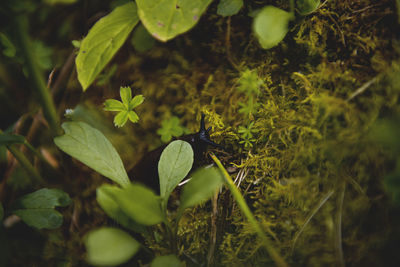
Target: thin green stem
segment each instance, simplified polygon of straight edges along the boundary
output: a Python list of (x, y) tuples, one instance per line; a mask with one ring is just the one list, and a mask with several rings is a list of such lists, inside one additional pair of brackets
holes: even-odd
[(242, 195), (239, 190), (235, 185), (230, 176), (217, 157), (213, 154), (210, 154), (212, 158), (222, 172), (227, 186), (231, 192), (237, 203), (239, 207), (245, 216), (253, 227), (259, 237), (262, 241), (267, 251), (277, 266), (283, 267), (289, 265), (285, 261), (274, 248), (271, 241), (265, 234), (255, 218)]
[(290, 0), (290, 13), (292, 16), (293, 19), (295, 15), (295, 2), (294, 0)]
[(24, 27), (24, 15), (17, 15), (14, 20), (14, 23), (21, 51), (24, 58), (24, 63), (27, 69), (29, 77), (32, 83), (33, 88), (36, 90), (43, 109), (44, 115), (54, 135), (61, 135), (62, 132), (56, 110), (53, 100), (44, 80), (41, 72), (37, 64), (35, 57), (33, 53), (31, 44), (26, 27)]
[(21, 165), (27, 172), (31, 177), (41, 184), (45, 183), (44, 182), (43, 178), (40, 175), (23, 153), (17, 148), (16, 149), (15, 145), (8, 145), (7, 147), (8, 149), (18, 161)]

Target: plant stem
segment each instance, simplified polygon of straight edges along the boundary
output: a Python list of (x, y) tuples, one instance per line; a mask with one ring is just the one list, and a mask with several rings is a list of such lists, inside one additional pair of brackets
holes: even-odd
[(239, 190), (235, 185), (230, 176), (217, 157), (213, 154), (210, 154), (212, 158), (222, 172), (227, 186), (231, 192), (237, 203), (239, 207), (250, 223), (253, 227), (259, 237), (262, 241), (267, 251), (270, 255), (276, 265), (281, 267), (288, 266), (284, 259), (281, 257), (273, 247), (269, 238), (265, 234), (252, 213), (250, 209), (246, 203), (245, 200)]
[(292, 16), (293, 19), (295, 15), (295, 4), (294, 0), (290, 0), (290, 12)]
[(43, 78), (42, 74), (37, 64), (35, 57), (31, 48), (31, 43), (27, 31), (26, 27), (24, 27), (24, 15), (17, 15), (14, 20), (14, 23), (17, 35), (19, 41), (19, 45), (24, 59), (24, 63), (27, 68), (28, 74), (33, 86), (37, 93), (43, 109), (44, 115), (54, 135), (61, 135), (62, 131), (60, 125), (55, 106), (50, 93)]
[(41, 184), (45, 183), (44, 182), (43, 178), (40, 175), (23, 153), (13, 145), (8, 145), (7, 148), (13, 155), (18, 161), (25, 170), (26, 170), (28, 174), (38, 182)]

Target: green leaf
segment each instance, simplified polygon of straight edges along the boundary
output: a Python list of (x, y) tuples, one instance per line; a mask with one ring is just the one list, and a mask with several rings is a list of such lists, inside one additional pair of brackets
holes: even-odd
[(133, 45), (134, 49), (140, 53), (150, 50), (154, 45), (155, 43), (155, 39), (153, 38), (142, 24), (139, 25), (139, 26), (135, 28), (131, 41), (132, 45)]
[(236, 14), (239, 12), (243, 5), (243, 0), (220, 0), (220, 1), (217, 8), (217, 14), (225, 17), (227, 16), (231, 16)]
[(170, 143), (164, 150), (161, 155), (158, 165), (158, 170), (160, 182), (160, 194), (166, 204), (170, 194), (174, 189), (186, 176), (190, 170), (193, 164), (194, 156), (193, 150), (190, 144), (184, 141), (177, 140)]
[(117, 194), (113, 193), (113, 197), (120, 207), (125, 214), (126, 214), (136, 222), (145, 225), (153, 225), (162, 222), (165, 218), (161, 210), (160, 202), (159, 197), (155, 195), (155, 193), (146, 187), (142, 185), (138, 184), (131, 184), (125, 188)]
[(63, 218), (61, 214), (55, 210), (51, 209), (27, 209), (23, 210), (16, 210), (12, 212), (18, 216), (28, 225), (35, 228), (40, 229), (55, 229), (61, 226), (63, 221)]
[(118, 113), (114, 118), (114, 125), (117, 127), (123, 127), (126, 123), (128, 119), (129, 112), (127, 111), (122, 111)]
[(44, 188), (23, 196), (16, 201), (13, 205), (14, 209), (29, 208), (29, 209), (42, 208), (53, 208), (57, 206), (63, 206), (61, 207), (67, 206), (71, 204), (71, 200), (68, 195), (68, 194), (58, 189), (50, 189)]
[(259, 42), (264, 49), (268, 49), (273, 47), (283, 40), (288, 31), (288, 24), (292, 17), (290, 13), (278, 8), (271, 6), (266, 6), (257, 14), (253, 22), (253, 30), (259, 41)]
[(317, 9), (320, 4), (320, 0), (297, 0), (297, 6), (300, 14), (302, 15), (306, 15), (311, 13)]
[(114, 99), (107, 99), (104, 104), (105, 107), (104, 108), (105, 111), (124, 111), (125, 109), (125, 108), (122, 102), (119, 101)]
[(171, 254), (172, 255), (159, 256), (157, 257), (151, 262), (150, 267), (180, 267), (184, 266), (175, 255)]
[(143, 103), (144, 99), (145, 99), (143, 95), (137, 95), (132, 99), (130, 100), (129, 107), (130, 110), (138, 106)]
[(54, 138), (54, 141), (57, 146), (66, 153), (75, 158), (106, 177), (123, 186), (127, 186), (130, 182), (121, 160), (117, 152), (113, 146), (101, 132), (87, 124), (83, 122), (67, 122), (62, 124), (62, 128), (65, 130), (65, 134), (62, 136)]
[(120, 187), (106, 184), (105, 184), (96, 189), (96, 199), (100, 206), (105, 212), (107, 215), (125, 227), (137, 232), (141, 233), (145, 231), (145, 228), (141, 225), (140, 225), (135, 222), (127, 215), (123, 211), (116, 201), (114, 196), (122, 193), (122, 189)]
[(214, 167), (210, 168), (203, 168), (195, 172), (189, 182), (184, 186), (183, 191), (181, 197), (181, 204), (180, 208), (182, 211), (187, 208), (200, 204), (206, 200), (208, 200), (223, 183), (223, 178), (220, 172), (217, 168)]
[(13, 205), (13, 213), (19, 216), (27, 225), (40, 229), (44, 228), (49, 229), (54, 229), (60, 227), (63, 221), (63, 218), (61, 214), (54, 209), (54, 207), (59, 206), (66, 206), (70, 204), (71, 200), (66, 192), (56, 189), (50, 189), (44, 188), (39, 190), (32, 193), (26, 195), (18, 199)]
[(185, 132), (186, 128), (180, 125), (179, 118), (175, 116), (173, 116), (167, 120), (163, 120), (161, 124), (162, 126), (161, 128), (157, 130), (157, 134), (161, 135), (161, 140), (165, 143), (169, 142), (171, 140), (172, 136), (177, 137), (181, 136), (184, 132)]
[(89, 87), (96, 77), (119, 49), (125, 41), (131, 31), (138, 22), (137, 9), (134, 2), (130, 2), (124, 5), (116, 7), (111, 13), (97, 21), (95, 25), (90, 30), (88, 34), (81, 43), (79, 52), (76, 61), (78, 79), (84, 91)]
[(162, 41), (166, 41), (171, 39), (178, 35), (190, 30), (199, 20), (200, 16), (204, 13), (206, 9), (212, 0), (182, 0), (178, 1), (176, 0), (172, 1), (158, 0), (137, 0), (138, 12), (141, 21), (149, 32), (156, 38)]
[(122, 87), (121, 85), (120, 90), (120, 94), (122, 102), (125, 107), (126, 110), (129, 110), (129, 106), (132, 99), (132, 95), (131, 88), (129, 87)]
[(137, 114), (133, 111), (129, 111), (128, 114), (128, 116), (129, 120), (133, 123), (137, 123), (135, 122), (139, 121), (139, 118)]
[(125, 231), (115, 228), (103, 227), (89, 232), (85, 237), (85, 245), (87, 252), (87, 261), (91, 264), (98, 266), (113, 266), (121, 264), (129, 260), (140, 248), (140, 243), (138, 242), (127, 233)]
[(25, 137), (20, 135), (7, 133), (2, 132), (1, 134), (0, 132), (0, 146), (6, 146), (14, 144), (20, 144), (25, 143)]
[(12, 42), (11, 41), (4, 33), (0, 33), (0, 43), (2, 44), (3, 50), (3, 54), (8, 57), (13, 58), (16, 54), (16, 49)]

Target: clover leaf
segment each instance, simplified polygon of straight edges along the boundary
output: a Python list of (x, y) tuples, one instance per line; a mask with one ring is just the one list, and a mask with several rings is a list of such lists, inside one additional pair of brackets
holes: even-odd
[(239, 109), (239, 113), (242, 113), (246, 115), (247, 116), (251, 116), (257, 113), (258, 109), (260, 105), (261, 104), (257, 102), (252, 98), (254, 97), (250, 97), (246, 103), (239, 102), (239, 106), (242, 107)]
[(188, 130), (184, 127), (180, 125), (179, 118), (175, 116), (173, 116), (167, 120), (163, 120), (161, 124), (162, 126), (161, 128), (157, 130), (157, 134), (161, 135), (161, 140), (166, 143), (170, 141), (173, 137), (178, 137), (180, 136)]
[(246, 70), (242, 72), (238, 82), (239, 84), (237, 88), (239, 91), (243, 92), (247, 95), (258, 95), (260, 92), (260, 88), (264, 83), (262, 79), (260, 79), (256, 72), (248, 69), (246, 69)]
[(240, 125), (238, 131), (241, 135), (242, 140), (238, 142), (241, 144), (244, 144), (245, 148), (249, 148), (253, 146), (253, 142), (254, 142), (257, 140), (253, 138), (253, 134), (257, 133), (258, 131), (258, 130), (253, 128), (254, 124), (254, 122), (251, 122), (247, 127), (241, 126)]
[(109, 111), (118, 111), (117, 115), (114, 118), (114, 122), (115, 126), (119, 127), (123, 127), (126, 123), (128, 119), (133, 123), (136, 123), (139, 119), (138, 115), (132, 110), (143, 103), (144, 99), (143, 95), (138, 95), (132, 98), (132, 93), (130, 87), (120, 87), (120, 94), (122, 102), (114, 99), (107, 99), (104, 104), (105, 105), (104, 110)]

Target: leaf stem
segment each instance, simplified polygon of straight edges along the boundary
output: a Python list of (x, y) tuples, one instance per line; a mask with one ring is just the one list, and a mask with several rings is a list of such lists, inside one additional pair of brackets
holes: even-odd
[(29, 175), (35, 179), (35, 180), (41, 184), (45, 183), (43, 179), (27, 158), (20, 150), (15, 147), (15, 145), (8, 145), (7, 148), (13, 155), (18, 161), (25, 170), (27, 171), (28, 175)]
[(239, 207), (250, 223), (253, 227), (259, 237), (262, 241), (267, 251), (277, 266), (284, 267), (288, 265), (282, 257), (278, 253), (274, 248), (269, 238), (265, 234), (255, 218), (242, 195), (239, 190), (235, 185), (230, 176), (217, 157), (213, 154), (210, 154), (212, 158), (222, 172), (227, 186), (231, 192), (237, 203)]
[(31, 48), (31, 42), (28, 35), (26, 27), (24, 25), (24, 15), (16, 15), (14, 22), (16, 31), (19, 42), (20, 48), (25, 61), (25, 66), (27, 67), (28, 75), (31, 81), (33, 86), (37, 93), (43, 109), (44, 115), (54, 135), (61, 135), (62, 132), (56, 110), (53, 100), (44, 80), (41, 72), (37, 64), (35, 57)]

